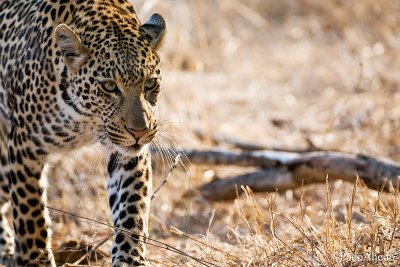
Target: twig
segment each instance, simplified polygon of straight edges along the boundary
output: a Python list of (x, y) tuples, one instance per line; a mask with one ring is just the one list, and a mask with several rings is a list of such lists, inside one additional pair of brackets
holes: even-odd
[(178, 153), (175, 158), (173, 163), (170, 167), (168, 171), (164, 176), (161, 183), (160, 184), (154, 192), (151, 197), (151, 201), (152, 200), (154, 199), (156, 195), (160, 190), (167, 182), (167, 181), (171, 175), (174, 170), (175, 170), (178, 165), (180, 161), (180, 154)]
[(91, 254), (100, 247), (108, 241), (110, 237), (111, 237), (115, 234), (111, 234), (99, 242), (96, 246), (93, 247), (88, 251), (79, 259), (72, 264), (74, 265), (79, 265), (87, 256)]

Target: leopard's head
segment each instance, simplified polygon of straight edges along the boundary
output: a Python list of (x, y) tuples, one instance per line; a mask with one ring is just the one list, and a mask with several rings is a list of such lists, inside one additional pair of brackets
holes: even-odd
[(163, 39), (166, 27), (164, 19), (158, 14), (154, 14), (147, 22), (141, 25), (134, 14), (112, 10), (108, 14), (103, 12), (102, 16), (91, 18), (88, 22), (91, 26), (84, 30), (80, 29), (78, 24), (68, 26), (64, 24), (59, 25), (55, 30), (55, 38), (60, 56), (62, 56), (65, 65), (64, 72), (65, 79), (68, 84), (69, 101), (73, 101), (79, 111), (94, 118), (93, 123), (98, 125), (101, 130), (99, 137), (104, 146), (112, 146), (124, 155), (135, 156), (155, 137), (158, 128), (158, 124), (155, 116), (155, 108), (161, 88), (161, 80), (160, 61), (157, 51)]

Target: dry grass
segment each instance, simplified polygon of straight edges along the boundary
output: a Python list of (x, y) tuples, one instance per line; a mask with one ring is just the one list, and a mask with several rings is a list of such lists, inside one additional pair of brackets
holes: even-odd
[[(168, 122), (160, 134), (169, 145), (204, 147), (210, 145), (195, 138), (194, 131), (200, 129), (207, 133), (220, 133), (270, 146), (305, 147), (310, 140), (317, 147), (400, 159), (400, 111), (398, 107), (400, 79), (400, 5), (397, 1), (347, 0), (275, 0), (187, 0), (175, 1), (139, 0), (134, 3), (142, 20), (155, 10), (166, 16), (169, 32), (164, 48), (164, 91), (159, 109), (160, 117)], [(355, 185), (340, 182), (312, 185), (292, 191), (255, 195), (247, 188), (237, 188), (247, 193), (233, 203), (211, 203), (200, 197), (193, 189), (216, 176), (223, 176), (242, 170), (189, 165), (173, 174), (154, 200), (151, 218), (151, 237), (219, 266), (400, 266), (399, 203), (399, 191), (395, 188), (391, 194), (369, 190), (359, 182)], [(105, 188), (105, 170), (100, 167), (102, 159), (89, 149), (76, 156), (54, 158), (50, 172), (54, 178), (50, 184), (50, 205), (104, 222), (110, 221)], [(67, 240), (78, 240), (93, 246), (108, 235), (109, 229), (95, 223), (87, 223), (64, 214), (51, 212), (55, 225), (55, 249)], [(162, 249), (149, 247), (152, 266), (201, 266), (198, 262)], [(168, 160), (155, 163), (157, 185), (168, 170)], [(92, 259), (91, 266), (110, 264), (107, 258)], [(109, 242), (98, 248), (108, 253)]]

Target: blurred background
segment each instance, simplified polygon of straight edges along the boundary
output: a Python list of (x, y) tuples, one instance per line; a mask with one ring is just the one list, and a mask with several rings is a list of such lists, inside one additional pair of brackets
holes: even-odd
[(305, 146), (308, 140), (321, 149), (333, 149), (399, 158), (399, 104), (399, 42), (400, 2), (387, 0), (379, 1), (368, 0), (352, 1), (283, 0), (279, 1), (251, 0), (227, 0), (167, 1), (134, 1), (141, 19), (145, 20), (153, 11), (162, 12), (168, 23), (168, 35), (163, 49), (164, 61), (164, 94), (160, 109), (161, 117), (172, 120), (172, 125), (185, 130), (185, 137), (175, 140), (193, 142), (193, 138), (188, 134), (196, 128), (209, 133), (219, 133), (272, 146), (283, 145), (293, 147)]
[[(188, 148), (205, 148), (214, 147), (210, 140), (214, 133), (274, 148), (303, 149), (312, 148), (344, 151), (400, 160), (400, 2), (396, 0), (139, 0), (132, 2), (142, 22), (155, 12), (161, 13), (166, 19), (168, 32), (161, 53), (163, 60), (163, 90), (158, 111), (163, 124), (160, 134), (165, 146)], [(175, 172), (153, 202), (150, 233), (152, 237), (192, 254), (223, 266), (267, 266), (293, 258), (293, 252), (275, 244), (271, 232), (270, 195), (262, 194), (227, 203), (210, 203), (196, 193), (196, 188), (211, 179), (240, 172), (241, 169), (187, 165)], [(54, 158), (50, 166), (50, 175), (55, 177), (49, 190), (50, 205), (91, 218), (110, 222), (105, 186), (104, 161), (94, 147), (73, 155)], [(333, 202), (326, 203), (327, 194), (326, 185), (311, 185), (307, 188), (274, 194), (274, 207), (292, 216), (307, 215), (317, 236), (326, 230), (326, 213), (329, 205), (338, 221), (345, 212), (354, 185), (337, 181), (330, 184)], [(55, 247), (63, 246), (66, 239), (77, 240), (89, 246), (105, 236), (110, 229), (63, 214), (51, 212), (55, 225)], [(201, 266), (195, 262), (161, 249), (149, 248), (153, 266)], [(282, 239), (304, 247), (305, 258), (313, 254), (308, 252), (308, 245), (302, 242), (304, 233), (292, 229), (294, 224), (282, 221), (275, 226)], [(374, 223), (359, 212), (354, 235), (369, 236)], [(363, 198), (355, 200), (354, 207), (361, 210), (370, 208), (369, 201), (376, 197), (376, 192), (360, 188)], [(155, 187), (168, 169), (171, 159), (167, 156), (155, 162)], [(338, 230), (335, 246), (326, 246), (322, 251), (332, 254), (340, 248), (341, 237)], [(339, 266), (337, 262), (322, 256), (321, 264), (328, 266)], [(99, 248), (107, 255), (109, 242)], [(287, 266), (303, 266), (301, 260)], [(94, 265), (109, 264), (109, 260), (105, 259), (106, 264), (96, 260)], [(237, 255), (241, 260), (235, 259), (225, 253)], [(305, 203), (299, 208), (300, 198)], [(201, 246), (194, 238), (205, 243)]]

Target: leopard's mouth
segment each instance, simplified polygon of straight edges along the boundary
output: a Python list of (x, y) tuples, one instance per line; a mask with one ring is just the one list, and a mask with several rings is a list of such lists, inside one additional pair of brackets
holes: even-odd
[(108, 150), (114, 150), (120, 153), (121, 155), (130, 157), (135, 156), (137, 156), (142, 153), (145, 148), (148, 144), (139, 144), (137, 141), (135, 144), (129, 145), (122, 145), (119, 141), (115, 140), (114, 140), (108, 136), (106, 138), (102, 138), (100, 141), (101, 145), (107, 149)]
[(122, 155), (130, 157), (133, 156), (137, 156), (142, 153), (151, 142), (152, 142), (156, 135), (157, 131), (157, 127), (154, 127), (138, 139), (133, 136), (130, 140), (122, 140), (115, 138), (113, 133), (110, 133), (106, 127), (104, 127), (102, 136), (101, 143), (104, 147), (108, 149), (115, 150)]

